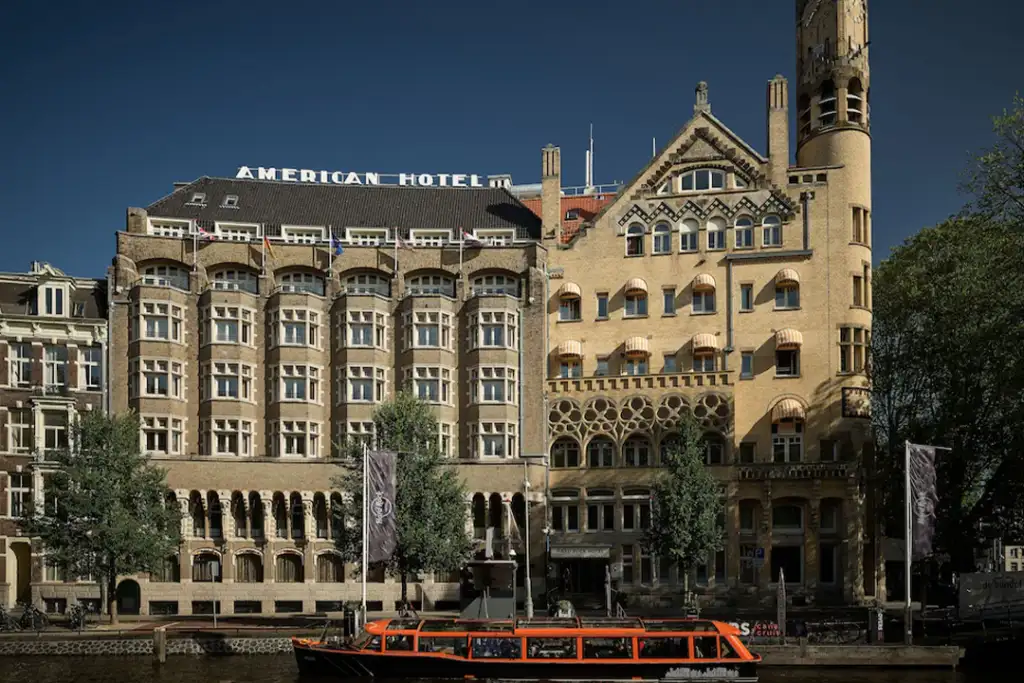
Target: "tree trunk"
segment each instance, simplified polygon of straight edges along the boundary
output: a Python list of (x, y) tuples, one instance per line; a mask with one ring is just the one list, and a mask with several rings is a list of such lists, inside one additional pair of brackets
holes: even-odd
[(110, 616), (110, 624), (118, 624), (117, 601), (116, 590), (117, 578), (116, 573), (112, 570), (108, 577), (106, 595), (108, 612)]
[(407, 603), (407, 588), (408, 590), (407, 575), (404, 570), (400, 573), (401, 583), (401, 602), (404, 607)]

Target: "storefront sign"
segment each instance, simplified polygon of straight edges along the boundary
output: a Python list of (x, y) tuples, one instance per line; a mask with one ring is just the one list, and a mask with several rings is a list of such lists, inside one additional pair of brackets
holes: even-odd
[(384, 174), (376, 172), (352, 172), (286, 168), (241, 166), (237, 171), (236, 178), (241, 179), (320, 184), (347, 185), (389, 185), (431, 187), (484, 187), (481, 176), (476, 174), (440, 174), (412, 173)]
[(610, 558), (610, 548), (606, 547), (566, 546), (552, 546), (551, 551), (551, 555), (552, 559), (606, 559)]
[(741, 636), (745, 636), (761, 638), (775, 638), (780, 637), (781, 633), (779, 625), (776, 621), (759, 620), (751, 622), (747, 621), (739, 622), (733, 621), (727, 622), (732, 626), (740, 630)]

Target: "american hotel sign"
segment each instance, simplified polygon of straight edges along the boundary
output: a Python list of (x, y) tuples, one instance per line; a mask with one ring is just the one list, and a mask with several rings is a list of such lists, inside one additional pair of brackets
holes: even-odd
[(287, 182), (344, 185), (384, 185), (454, 187), (484, 187), (481, 176), (476, 174), (419, 174), (411, 173), (385, 174), (373, 172), (356, 173), (352, 172), (287, 168), (259, 167), (254, 168), (243, 166), (238, 169), (236, 179), (265, 180)]

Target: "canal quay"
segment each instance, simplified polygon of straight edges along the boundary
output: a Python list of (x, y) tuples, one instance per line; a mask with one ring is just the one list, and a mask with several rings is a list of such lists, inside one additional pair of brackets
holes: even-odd
[[(287, 655), (217, 658), (181, 657), (172, 659), (163, 665), (156, 665), (150, 657), (90, 658), (70, 657), (51, 658), (21, 657), (2, 658), (0, 668), (0, 683), (150, 683), (295, 683), (312, 680), (299, 677), (293, 658)], [(851, 669), (818, 669), (766, 668), (759, 671), (759, 682), (764, 683), (977, 683), (992, 680), (992, 676), (983, 672), (940, 670)]]

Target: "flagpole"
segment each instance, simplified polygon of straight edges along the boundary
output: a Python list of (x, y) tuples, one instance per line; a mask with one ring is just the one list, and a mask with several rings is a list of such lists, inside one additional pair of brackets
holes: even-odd
[(463, 230), (460, 226), (459, 231), (459, 272), (460, 277), (463, 269), (463, 251), (465, 239), (464, 238)]
[(905, 441), (905, 471), (904, 475), (905, 493), (905, 629), (905, 644), (912, 645), (913, 635), (911, 592), (912, 583), (911, 578), (912, 550), (912, 497), (910, 469), (911, 465), (910, 450), (910, 442)]
[(193, 229), (193, 272), (197, 271), (198, 267), (197, 265), (198, 259), (198, 220), (194, 222)]
[(394, 261), (395, 277), (397, 277), (399, 271), (398, 260), (398, 226), (395, 226), (394, 231)]
[(362, 585), (362, 605), (363, 623), (366, 624), (367, 608), (367, 583), (368, 561), (368, 458), (368, 448), (365, 442), (363, 444), (363, 494), (362, 529), (363, 534), (362, 573), (361, 571)]

